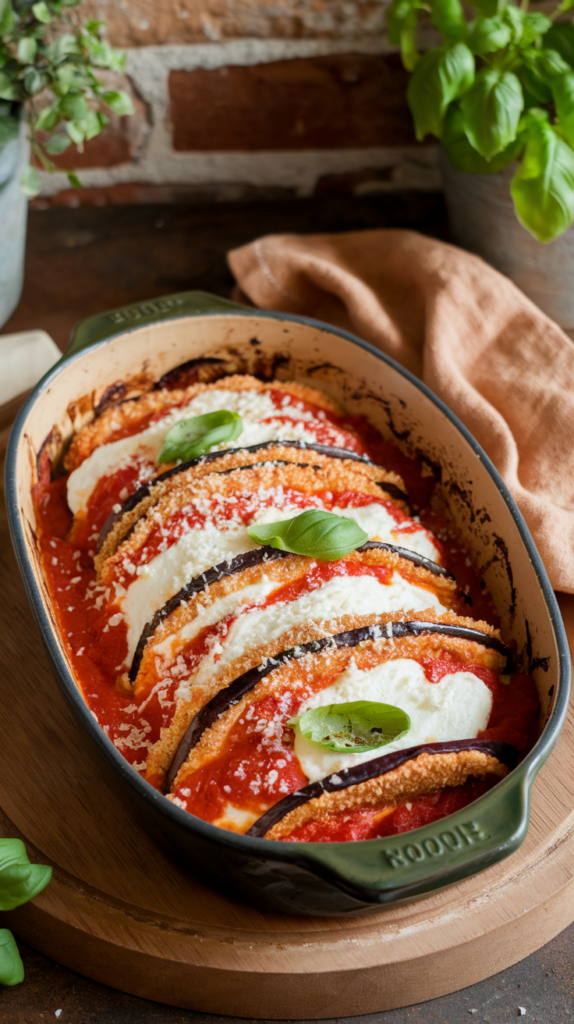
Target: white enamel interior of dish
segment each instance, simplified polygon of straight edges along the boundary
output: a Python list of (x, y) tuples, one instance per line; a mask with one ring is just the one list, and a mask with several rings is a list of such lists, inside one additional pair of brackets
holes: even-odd
[(55, 380), (38, 396), (21, 433), (17, 464), (19, 503), (25, 524), (31, 560), (41, 589), (46, 593), (34, 543), (34, 513), (30, 488), (35, 481), (36, 454), (55, 425), (65, 440), (86, 419), (108, 386), (144, 372), (154, 381), (178, 364), (201, 356), (235, 358), (244, 372), (261, 366), (262, 352), (270, 367), (279, 355), (277, 377), (317, 386), (343, 403), (350, 413), (366, 415), (385, 437), (394, 438), (390, 424), (399, 432), (409, 431), (409, 442), (432, 463), (442, 465), (444, 491), (475, 565), (483, 575), (500, 613), (505, 638), (515, 640), (519, 659), (525, 660), (527, 648), (545, 666), (533, 669), (545, 719), (559, 688), (559, 660), (556, 640), (544, 596), (516, 524), (494, 480), (451, 420), (410, 381), (366, 350), (327, 330), (290, 321), (254, 316), (220, 314), (209, 316), (193, 316), (142, 327), (86, 351), (65, 365)]

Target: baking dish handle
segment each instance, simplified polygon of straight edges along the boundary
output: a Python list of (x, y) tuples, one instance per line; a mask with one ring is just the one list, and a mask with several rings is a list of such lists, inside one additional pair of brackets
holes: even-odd
[(384, 904), (415, 897), (455, 883), (501, 860), (516, 850), (525, 837), (529, 821), (532, 774), (518, 768), (513, 775), (466, 808), (438, 821), (415, 830), (381, 839), (358, 843), (315, 843), (304, 852), (300, 844), (298, 861), (301, 865), (363, 903)]
[(70, 343), (61, 360), (63, 362), (82, 351), (110, 338), (155, 323), (186, 316), (225, 313), (252, 315), (254, 309), (202, 291), (187, 291), (156, 298), (102, 313), (82, 321), (73, 328)]

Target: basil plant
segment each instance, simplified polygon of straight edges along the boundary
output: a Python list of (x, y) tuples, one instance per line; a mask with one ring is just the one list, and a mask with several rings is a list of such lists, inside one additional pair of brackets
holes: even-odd
[[(78, 6), (79, 0), (0, 0), (0, 149), (18, 135), (22, 111), (26, 110), (32, 152), (35, 164), (48, 171), (58, 170), (50, 157), (62, 154), (73, 144), (82, 152), (84, 142), (98, 135), (108, 123), (106, 107), (121, 115), (133, 114), (132, 100), (126, 92), (110, 88), (96, 77), (100, 69), (122, 71), (126, 57), (100, 38), (103, 22), (89, 21), (81, 28), (74, 24), (68, 9)], [(25, 194), (32, 196), (40, 192), (40, 180), (35, 166), (28, 166), (22, 174), (21, 185)], [(75, 188), (81, 184), (73, 171), (67, 171), (69, 180)]]
[[(468, 0), (473, 16), (469, 19), (459, 0), (394, 0), (386, 16), (390, 42), (400, 47), (404, 67), (411, 72), (407, 96), (419, 141), (431, 134), (440, 140), (452, 167), (467, 173), (494, 174), (517, 160), (518, 166), (510, 185), (516, 213), (522, 224), (539, 240), (546, 243), (562, 234), (574, 220), (574, 23), (555, 20), (574, 5), (574, 0), (564, 0), (549, 14), (528, 10), (528, 0), (517, 6), (504, 0)], [(421, 55), (417, 46), (417, 25), (425, 13), (442, 36), (442, 44)]]

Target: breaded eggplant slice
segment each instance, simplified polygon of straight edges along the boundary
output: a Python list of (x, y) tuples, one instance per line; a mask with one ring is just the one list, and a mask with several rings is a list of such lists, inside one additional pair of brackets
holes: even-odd
[(319, 409), (336, 416), (342, 416), (342, 409), (322, 392), (291, 382), (278, 382), (264, 383), (249, 375), (231, 375), (209, 384), (199, 383), (179, 390), (150, 390), (142, 395), (107, 406), (101, 415), (78, 432), (73, 439), (64, 461), (64, 468), (71, 473), (98, 447), (132, 433), (145, 429), (152, 417), (176, 407), (186, 406), (198, 395), (206, 391), (223, 390), (243, 391), (248, 390), (260, 392), (274, 390), (283, 391), (315, 406)]
[(390, 805), (395, 807), (444, 788), (464, 785), (468, 779), (504, 778), (516, 763), (517, 753), (509, 744), (493, 741), (467, 740), (424, 745), (400, 750), (340, 771), (286, 796), (262, 815), (247, 831), (247, 835), (275, 840), (288, 840), (293, 831), (310, 822), (346, 812), (350, 813), (367, 809), (383, 809)]
[(430, 609), (410, 618), (407, 612), (383, 616), (344, 616), (330, 623), (306, 623), (283, 634), (271, 642), (247, 653), (224, 669), (210, 694), (208, 688), (189, 692), (189, 701), (181, 702), (170, 725), (150, 751), (146, 778), (160, 787), (167, 775), (168, 790), (176, 788), (185, 776), (218, 756), (224, 750), (229, 732), (251, 704), (268, 694), (300, 689), (302, 671), (331, 676), (343, 673), (352, 658), (359, 658), (362, 667), (369, 668), (397, 658), (449, 658), (463, 664), (479, 664), (499, 672), (508, 665), (510, 653), (501, 641), (499, 632), (487, 624), (449, 613), (439, 614)]
[[(125, 666), (129, 667), (142, 631), (161, 607), (192, 579), (219, 563), (259, 546), (248, 536), (247, 529), (252, 522), (290, 518), (308, 507), (326, 507), (363, 525), (369, 538), (402, 545), (404, 532), (404, 546), (436, 561), (441, 559), (439, 548), (430, 533), (407, 517), (391, 502), (379, 496), (377, 485), (338, 466), (335, 474), (328, 466), (319, 470), (290, 464), (285, 466), (259, 467), (206, 476), (187, 489), (170, 493), (145, 517), (139, 521), (133, 531), (101, 568), (100, 580), (107, 589), (106, 601), (109, 617), (121, 614), (128, 644)], [(361, 507), (349, 507), (355, 502)]]
[(167, 492), (176, 487), (186, 487), (210, 473), (227, 473), (232, 469), (286, 463), (324, 467), (333, 464), (347, 466), (380, 486), (380, 495), (396, 503), (405, 513), (409, 513), (408, 497), (403, 480), (398, 474), (388, 471), (364, 458), (342, 449), (296, 441), (288, 442), (266, 442), (249, 448), (212, 452), (168, 470), (149, 483), (139, 488), (127, 498), (118, 511), (112, 512), (101, 531), (97, 549), (96, 566), (112, 554), (121, 542), (131, 531), (140, 518), (149, 513)]
[[(160, 650), (165, 652), (169, 642), (169, 659), (173, 661), (205, 625), (194, 627), (199, 615), (210, 605), (259, 581), (263, 575), (276, 583), (277, 589), (306, 577), (310, 571), (318, 568), (316, 560), (268, 547), (260, 547), (211, 568), (191, 581), (168, 601), (145, 627), (138, 643), (125, 685), (134, 684), (134, 695), (140, 700), (158, 681), (157, 658)], [(359, 564), (387, 570), (390, 582), (394, 573), (435, 595), (443, 607), (449, 610), (457, 610), (461, 602), (457, 590), (456, 579), (442, 567), (404, 549), (375, 542), (368, 542), (365, 546), (339, 559), (341, 563)], [(236, 609), (225, 614), (237, 614), (241, 606)]]
[[(144, 548), (151, 534), (160, 526), (167, 527), (171, 518), (198, 504), (236, 498), (237, 494), (254, 496), (265, 494), (260, 507), (282, 507), (270, 502), (274, 491), (281, 497), (286, 489), (311, 497), (320, 494), (339, 494), (351, 491), (372, 498), (381, 505), (386, 503), (393, 529), (400, 533), (401, 522), (408, 524), (411, 531), (411, 523), (394, 502), (383, 498), (379, 486), (350, 464), (335, 463), (331, 459), (326, 465), (316, 469), (313, 465), (302, 466), (295, 464), (277, 466), (273, 464), (244, 469), (236, 469), (224, 474), (212, 473), (190, 483), (175, 484), (174, 480), (148, 514), (140, 517), (125, 540), (115, 550), (110, 538), (104, 545), (96, 561), (96, 567), (102, 583), (110, 580), (121, 563), (131, 559)], [(349, 517), (360, 519), (361, 510), (349, 509)], [(410, 549), (409, 535), (401, 546)], [(321, 507), (311, 500), (305, 507)], [(420, 526), (421, 534), (431, 535)], [(384, 536), (370, 539), (388, 540)], [(246, 536), (246, 549), (250, 547)], [(389, 541), (394, 542), (395, 538), (388, 537)]]

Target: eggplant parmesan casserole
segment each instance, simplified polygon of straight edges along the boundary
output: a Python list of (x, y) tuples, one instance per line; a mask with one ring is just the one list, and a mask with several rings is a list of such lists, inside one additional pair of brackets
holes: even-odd
[(327, 395), (299, 384), (236, 374), (202, 381), (174, 373), (144, 391), (117, 384), (107, 392), (90, 421), (76, 432), (62, 462), (52, 464), (49, 444), (41, 452), (35, 499), (44, 572), (79, 689), (102, 729), (136, 771), (180, 808), (221, 828), (278, 841), (348, 841), (394, 835), (437, 820), (468, 804), (497, 783), (532, 746), (538, 733), (539, 700), (532, 678), (513, 672), (512, 655), (500, 634), (494, 606), (448, 519), (438, 511), (435, 476), (378, 434), (366, 420), (348, 417)]

